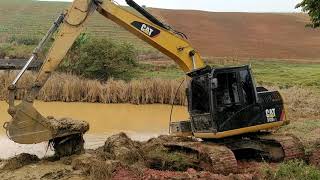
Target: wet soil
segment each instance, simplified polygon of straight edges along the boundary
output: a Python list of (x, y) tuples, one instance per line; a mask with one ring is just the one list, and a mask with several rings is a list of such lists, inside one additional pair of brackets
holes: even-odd
[(318, 168), (320, 168), (320, 139), (318, 139), (315, 143), (313, 148), (312, 149), (309, 153), (308, 159), (307, 159), (309, 163), (310, 164)]
[[(235, 179), (245, 180), (254, 179), (259, 179), (260, 175), (260, 169), (266, 163), (253, 161), (238, 161), (238, 165), (239, 171), (223, 175), (204, 170), (199, 166), (199, 162), (196, 156), (191, 155), (184, 152), (170, 152), (165, 148), (164, 144), (179, 141), (194, 141), (194, 139), (165, 136), (154, 138), (144, 142), (133, 141), (125, 133), (120, 133), (107, 138), (104, 145), (94, 150), (87, 150), (81, 154), (74, 155), (63, 157), (59, 159), (54, 159), (49, 156), (39, 160), (36, 156), (28, 154), (21, 154), (10, 159), (4, 160), (0, 160), (0, 179), (25, 179), (29, 180), (34, 179), (220, 179), (230, 180)], [(276, 166), (275, 163), (270, 166)]]

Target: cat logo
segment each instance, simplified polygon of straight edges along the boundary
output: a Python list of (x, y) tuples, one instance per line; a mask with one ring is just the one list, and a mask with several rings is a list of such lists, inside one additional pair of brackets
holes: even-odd
[(275, 108), (271, 109), (267, 109), (265, 110), (267, 121), (268, 122), (275, 122), (276, 120), (276, 113)]
[(154, 30), (150, 27), (145, 24), (142, 24), (141, 29), (141, 31), (148, 35), (148, 36), (152, 36), (151, 35)]
[(145, 34), (150, 37), (154, 37), (158, 35), (159, 33), (160, 35), (160, 30), (157, 29), (151, 26), (141, 22), (139, 22), (135, 21), (130, 24)]

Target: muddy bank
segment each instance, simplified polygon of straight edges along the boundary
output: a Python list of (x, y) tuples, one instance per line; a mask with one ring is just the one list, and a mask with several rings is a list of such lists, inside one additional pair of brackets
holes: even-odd
[[(0, 160), (0, 179), (78, 179), (130, 179), (207, 179), (240, 180), (263, 179), (261, 173), (261, 169), (265, 166), (266, 162), (259, 162), (252, 160), (242, 160), (237, 162), (238, 168), (231, 171), (215, 171), (212, 163), (203, 158), (201, 154), (194, 154), (194, 152), (182, 151), (175, 151), (166, 147), (169, 144), (177, 142), (193, 142), (198, 140), (190, 138), (184, 138), (168, 136), (160, 136), (143, 142), (131, 140), (125, 133), (120, 133), (107, 138), (104, 145), (94, 150), (87, 150), (82, 154), (69, 156), (58, 159), (50, 157), (39, 159), (36, 156), (28, 154), (21, 154), (10, 159), (6, 160)], [(312, 163), (320, 163), (313, 156)], [(268, 166), (277, 167), (277, 163), (272, 163)]]
[(26, 154), (22, 154), (10, 159), (0, 161), (0, 179), (91, 179), (180, 179), (195, 179), (199, 178), (206, 179), (253, 179), (255, 174), (237, 172), (226, 174), (220, 174), (214, 173), (208, 168), (208, 164), (199, 162), (200, 159), (195, 156), (187, 154), (187, 152), (169, 152), (164, 146), (165, 143), (180, 141), (190, 141), (190, 138), (178, 138), (166, 136), (162, 136), (151, 139), (145, 142), (132, 141), (126, 134), (121, 133), (108, 138), (103, 146), (95, 150), (88, 150), (83, 154), (64, 157), (58, 160), (51, 157), (40, 159), (33, 155)]

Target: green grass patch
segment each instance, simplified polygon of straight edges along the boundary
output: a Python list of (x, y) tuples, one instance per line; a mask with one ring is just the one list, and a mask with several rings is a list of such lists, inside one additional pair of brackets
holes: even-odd
[(139, 64), (139, 66), (136, 71), (135, 76), (138, 79), (151, 78), (170, 79), (178, 79), (182, 77), (184, 77), (184, 72), (181, 70), (175, 65), (160, 66), (156, 65), (148, 64)]
[(295, 161), (291, 161), (285, 162), (280, 164), (278, 168), (274, 169), (270, 167), (267, 165), (262, 169), (262, 173), (264, 177), (264, 179), (273, 180), (289, 180), (287, 179), (294, 180), (316, 180), (320, 179), (320, 170), (312, 166), (307, 165), (305, 162), (298, 160), (293, 160)]
[(257, 81), (260, 84), (272, 85), (276, 85), (281, 87), (300, 86), (316, 87), (320, 87), (320, 64), (298, 64), (294, 63), (274, 62), (256, 62), (258, 61), (252, 63), (252, 68)]
[[(249, 63), (247, 63), (251, 65), (257, 83), (263, 85), (278, 86), (282, 88), (286, 88), (294, 86), (320, 88), (320, 64), (302, 64), (296, 63), (274, 62), (264, 62), (254, 61)], [(144, 64), (140, 66), (138, 73), (140, 75), (136, 78), (157, 77), (167, 79), (173, 79), (180, 78), (184, 76), (184, 72), (175, 65), (162, 65)], [(223, 65), (213, 64), (209, 64), (213, 66), (220, 67)], [(233, 64), (225, 66), (233, 66)]]
[[(20, 42), (24, 43), (33, 44), (33, 41), (21, 39), (24, 37), (31, 37), (34, 39), (41, 39), (45, 34), (54, 21), (59, 15), (62, 12), (70, 6), (71, 2), (52, 2), (48, 1), (26, 0), (0, 0), (0, 42), (9, 42), (18, 38)], [(135, 44), (143, 49), (153, 49), (146, 43), (136, 37), (126, 30), (115, 23), (105, 18), (96, 11), (89, 19), (87, 23), (87, 27), (84, 32), (98, 38), (109, 38), (116, 41), (123, 42), (130, 42)], [(124, 7), (130, 11), (133, 11), (132, 8)]]
[(22, 59), (27, 58), (31, 55), (33, 50), (35, 46), (20, 44), (14, 44), (4, 43), (0, 43), (0, 58), (8, 57), (11, 59)]

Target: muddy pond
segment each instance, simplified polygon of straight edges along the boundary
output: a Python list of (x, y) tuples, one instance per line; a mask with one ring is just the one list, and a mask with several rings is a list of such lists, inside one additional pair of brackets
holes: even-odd
[[(79, 120), (84, 120), (90, 123), (90, 130), (85, 136), (86, 143), (85, 147), (88, 149), (96, 148), (103, 145), (107, 137), (118, 132), (125, 132), (132, 138), (136, 140), (145, 140), (163, 134), (167, 134), (171, 107), (170, 105), (161, 105), (157, 104), (151, 105), (112, 104), (84, 103), (44, 102), (36, 102), (35, 107), (45, 116), (51, 115), (58, 118), (61, 117), (70, 117)], [(47, 143), (31, 145), (23, 145), (14, 143), (6, 137), (2, 124), (10, 119), (10, 117), (7, 113), (7, 103), (2, 101), (0, 105), (0, 158), (7, 158), (23, 152), (35, 154), (41, 157), (54, 153), (49, 149), (47, 149)], [(182, 106), (174, 106), (172, 120), (184, 120), (188, 118), (187, 108)]]

